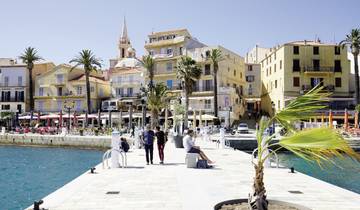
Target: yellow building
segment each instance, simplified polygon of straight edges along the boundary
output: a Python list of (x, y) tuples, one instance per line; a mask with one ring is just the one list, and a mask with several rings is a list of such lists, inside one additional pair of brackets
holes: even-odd
[[(78, 68), (70, 71), (71, 67), (70, 65), (62, 64), (55, 67), (51, 70), (38, 76), (35, 83), (35, 91), (34, 95), (35, 101), (35, 110), (42, 112), (58, 112), (63, 109), (64, 103), (66, 101), (73, 101), (75, 106), (73, 110), (79, 112), (85, 112), (87, 107), (86, 100), (86, 85), (84, 71)], [(108, 81), (105, 81), (103, 77), (93, 72), (90, 76), (91, 104), (91, 108), (92, 112), (96, 112), (101, 107), (101, 100), (110, 97), (110, 86)]]
[(349, 82), (350, 64), (347, 58), (347, 48), (343, 49), (334, 44), (326, 44), (319, 41), (295, 41), (272, 48), (266, 56), (261, 62), (261, 69), (263, 88), (261, 106), (264, 111), (272, 114), (272, 109), (279, 110), (283, 109), (292, 99), (308, 91), (319, 83), (323, 85), (327, 91), (332, 93), (329, 105), (331, 109), (344, 109), (353, 103), (353, 97), (349, 90)]
[(144, 46), (151, 56), (155, 59), (155, 83), (160, 82), (165, 84), (176, 94), (181, 95), (180, 81), (176, 77), (176, 65), (181, 56), (187, 55), (194, 59), (202, 67), (202, 74), (200, 80), (195, 83), (195, 90), (189, 98), (190, 105), (189, 106), (191, 110), (202, 111), (202, 113), (214, 114), (213, 102), (214, 98), (213, 70), (213, 66), (209, 58), (210, 53), (212, 49), (216, 48), (221, 50), (224, 59), (219, 63), (218, 80), (218, 104), (219, 116), (226, 125), (228, 125), (230, 115), (230, 123), (239, 119), (239, 116), (245, 111), (241, 102), (241, 97), (245, 84), (244, 63), (244, 59), (235, 53), (221, 46), (210, 47), (200, 42), (195, 38), (191, 36), (189, 32), (185, 29), (175, 30), (153, 33), (149, 35), (149, 42)]

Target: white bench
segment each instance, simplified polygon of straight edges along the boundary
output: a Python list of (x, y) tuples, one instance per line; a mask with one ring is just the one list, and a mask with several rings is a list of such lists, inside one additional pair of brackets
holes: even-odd
[(197, 162), (199, 158), (199, 154), (195, 153), (186, 153), (185, 162), (187, 166), (187, 168), (196, 168), (197, 166)]

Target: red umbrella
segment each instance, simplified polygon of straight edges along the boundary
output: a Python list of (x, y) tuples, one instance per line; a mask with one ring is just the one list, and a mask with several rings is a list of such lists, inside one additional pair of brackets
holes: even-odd
[(74, 117), (73, 122), (73, 126), (77, 126), (77, 121), (76, 112), (74, 112), (73, 119)]
[(345, 130), (347, 131), (348, 127), (348, 113), (346, 108), (345, 111), (345, 113), (344, 116), (345, 114), (344, 119)]
[(50, 125), (51, 123), (50, 122), (50, 118), (48, 118), (47, 121), (47, 127), (48, 127), (52, 126)]
[(62, 126), (63, 117), (62, 114), (62, 110), (60, 110), (59, 124), (60, 129)]

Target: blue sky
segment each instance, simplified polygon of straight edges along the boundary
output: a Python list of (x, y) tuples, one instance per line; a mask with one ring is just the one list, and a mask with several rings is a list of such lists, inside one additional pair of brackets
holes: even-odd
[(360, 27), (360, 1), (354, 0), (343, 1), (331, 0), (258, 0), (245, 1), (225, 0), (181, 0), (177, 1), (143, 0), (130, 0), (126, 1), (118, 0), (16, 0), (10, 1), (0, 0), (1, 11), (0, 16), (0, 57), (17, 57), (29, 45), (37, 48), (41, 56), (58, 64), (67, 62), (82, 49), (91, 49), (99, 57), (103, 59), (103, 63), (107, 68), (109, 59), (117, 56), (117, 41), (121, 32), (124, 14), (126, 16), (129, 35), (138, 55), (142, 55), (144, 51), (143, 47), (148, 34), (153, 31), (157, 31), (180, 28), (187, 28), (192, 35), (208, 45), (222, 45), (231, 50), (243, 55), (257, 43), (268, 48), (288, 41), (308, 39), (313, 40), (316, 36), (325, 42), (339, 42), (351, 29)]

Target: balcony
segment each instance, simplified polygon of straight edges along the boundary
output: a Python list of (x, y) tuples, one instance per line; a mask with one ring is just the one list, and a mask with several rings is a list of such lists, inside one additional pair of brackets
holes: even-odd
[(305, 66), (307, 67), (303, 67), (303, 71), (306, 73), (332, 73), (334, 72), (334, 68), (332, 65), (331, 67), (327, 66)]
[[(300, 94), (303, 94), (309, 91), (313, 88), (314, 88), (314, 86), (308, 85), (302, 85), (302, 87), (300, 91)], [(334, 92), (335, 90), (335, 86), (333, 85), (325, 85), (323, 90), (325, 91)]]
[(2, 98), (1, 97), (0, 102), (25, 102), (24, 99), (25, 98)]
[(193, 91), (196, 92), (201, 92), (214, 91), (214, 86), (210, 86), (200, 87), (196, 86), (198, 87), (194, 87)]

